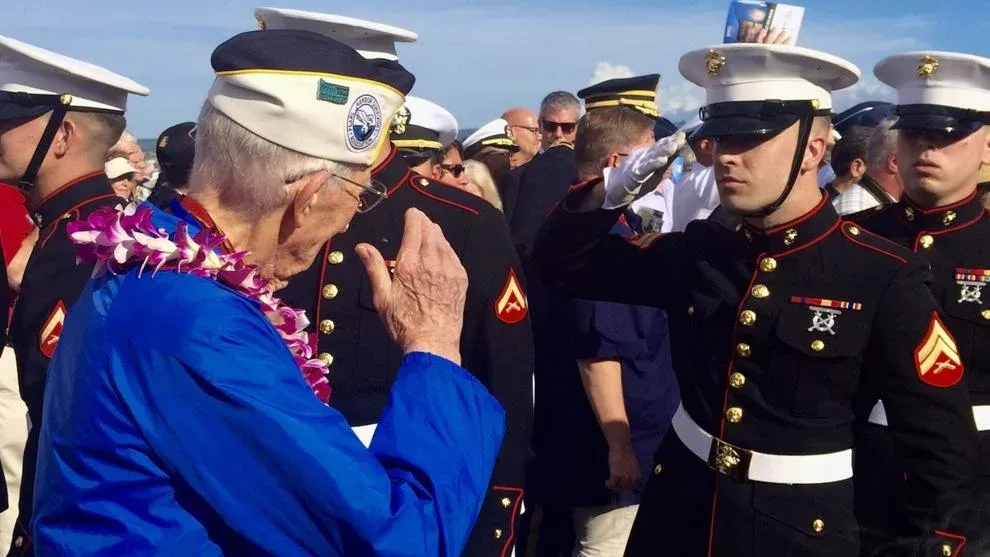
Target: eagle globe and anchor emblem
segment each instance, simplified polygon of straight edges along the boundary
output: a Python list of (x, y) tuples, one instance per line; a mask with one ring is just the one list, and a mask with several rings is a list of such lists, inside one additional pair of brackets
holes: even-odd
[(347, 144), (353, 151), (362, 151), (374, 145), (382, 129), (382, 114), (379, 102), (373, 95), (365, 94), (356, 98), (348, 113), (347, 120)]

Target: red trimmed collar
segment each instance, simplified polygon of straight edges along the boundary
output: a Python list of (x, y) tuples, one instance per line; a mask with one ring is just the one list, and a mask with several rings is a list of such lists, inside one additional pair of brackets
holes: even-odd
[(114, 193), (104, 172), (100, 170), (79, 177), (69, 182), (51, 193), (41, 200), (32, 214), (33, 221), (41, 228), (60, 218), (67, 212), (93, 198), (102, 197)]
[(978, 191), (974, 190), (969, 196), (955, 203), (930, 209), (923, 209), (904, 195), (897, 208), (899, 216), (914, 230), (931, 232), (939, 232), (958, 227), (974, 222), (984, 214), (985, 210), (978, 195)]
[(838, 225), (840, 218), (834, 209), (827, 195), (822, 195), (822, 199), (811, 211), (792, 221), (766, 230), (760, 230), (746, 223), (739, 227), (738, 232), (755, 250), (773, 255), (780, 255), (796, 251), (819, 241)]

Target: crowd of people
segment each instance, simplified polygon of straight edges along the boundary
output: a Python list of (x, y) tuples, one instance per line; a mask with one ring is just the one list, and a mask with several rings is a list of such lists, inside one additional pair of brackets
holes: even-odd
[(658, 74), (610, 79), (574, 92), (550, 91), (535, 110), (512, 106), (460, 141), (457, 118), (439, 104), (409, 94), (417, 80), (401, 63), (396, 44), (416, 41), (416, 33), (381, 23), (295, 9), (259, 8), (256, 29), (219, 44), (210, 59), (216, 76), (197, 117), (163, 130), (149, 161), (126, 124), (127, 100), (150, 90), (107, 69), (0, 35), (0, 236), (9, 320), (0, 360), (0, 449), (7, 509), (0, 516), (0, 543), (12, 555), (170, 555), (761, 556), (990, 556), (990, 404), (990, 310), (981, 295), (990, 278), (990, 58), (955, 52), (891, 53), (872, 70), (898, 97), (835, 110), (831, 93), (855, 85), (862, 73), (854, 64), (763, 29), (745, 42), (694, 50), (680, 57), (680, 74), (707, 93), (698, 118), (678, 124), (660, 115)]

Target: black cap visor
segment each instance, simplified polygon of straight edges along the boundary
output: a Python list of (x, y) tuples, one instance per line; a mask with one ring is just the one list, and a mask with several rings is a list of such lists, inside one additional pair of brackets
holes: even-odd
[(965, 136), (974, 132), (986, 125), (990, 125), (990, 112), (981, 112), (938, 105), (917, 104), (911, 105), (897, 106), (898, 119), (893, 126), (894, 129), (930, 131), (953, 135)]
[(810, 112), (829, 114), (828, 110), (816, 111), (810, 101), (747, 101), (718, 103), (703, 107), (700, 112), (702, 123), (691, 135), (691, 141), (696, 141), (701, 139), (731, 136), (755, 136), (770, 139), (794, 124), (804, 115)]

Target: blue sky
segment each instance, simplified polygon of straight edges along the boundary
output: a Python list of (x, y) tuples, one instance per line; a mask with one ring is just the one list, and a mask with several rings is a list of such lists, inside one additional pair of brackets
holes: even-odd
[[(290, 3), (260, 4), (247, 0), (4, 0), (0, 33), (107, 67), (150, 87), (152, 96), (131, 101), (128, 112), (130, 127), (139, 137), (154, 137), (173, 123), (194, 119), (213, 78), (209, 58), (214, 47), (236, 33), (256, 28), (252, 8), (263, 5), (325, 11), (384, 22), (418, 32), (419, 42), (400, 46), (400, 61), (418, 77), (412, 94), (433, 100), (452, 111), (463, 127), (474, 127), (499, 115), (507, 106), (524, 105), (536, 108), (543, 94), (555, 89), (575, 91), (587, 85), (594, 75), (605, 76), (624, 66), (636, 74), (661, 73), (660, 109), (675, 120), (696, 111), (704, 91), (684, 81), (677, 72), (677, 60), (683, 52), (720, 42), (729, 0), (632, 0), (607, 2), (582, 0), (477, 0), (470, 4), (436, 0), (362, 0), (345, 4), (318, 0), (295, 0)], [(837, 109), (868, 98), (889, 98), (890, 92), (872, 77), (872, 67), (883, 55), (906, 50), (954, 50), (990, 56), (990, 23), (985, 0), (805, 0), (806, 16), (798, 44), (830, 52), (855, 62), (864, 73), (863, 83), (836, 98)]]

